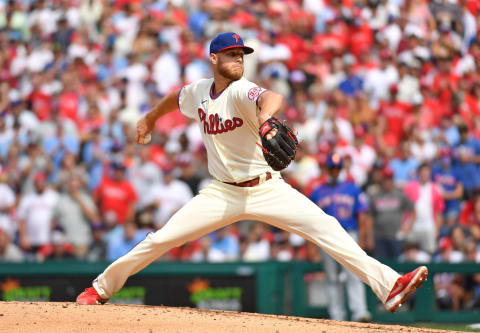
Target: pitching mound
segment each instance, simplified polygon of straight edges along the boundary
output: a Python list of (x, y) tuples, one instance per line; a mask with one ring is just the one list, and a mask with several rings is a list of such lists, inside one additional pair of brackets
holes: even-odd
[(0, 302), (0, 332), (6, 332), (10, 333), (19, 332), (23, 333), (30, 332), (60, 332), (64, 333), (73, 332), (113, 332), (182, 333), (186, 332), (205, 333), (220, 333), (224, 332), (233, 333), (260, 333), (337, 332), (387, 332), (391, 333), (396, 332), (447, 332), (442, 330), (421, 329), (408, 327), (344, 322), (337, 322), (326, 320), (280, 316), (241, 313), (155, 306), (118, 305), (110, 304), (99, 306), (80, 306), (74, 303), (8, 302)]

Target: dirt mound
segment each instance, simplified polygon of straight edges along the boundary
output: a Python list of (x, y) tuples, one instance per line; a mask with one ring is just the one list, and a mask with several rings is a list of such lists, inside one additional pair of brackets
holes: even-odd
[(219, 333), (223, 332), (234, 333), (265, 333), (332, 332), (403, 332), (447, 332), (447, 331), (372, 324), (364, 324), (315, 319), (243, 313), (154, 306), (121, 305), (109, 304), (98, 306), (80, 306), (74, 303), (46, 302), (0, 302), (0, 332), (16, 333), (43, 332), (111, 332), (182, 333), (186, 332), (205, 333)]

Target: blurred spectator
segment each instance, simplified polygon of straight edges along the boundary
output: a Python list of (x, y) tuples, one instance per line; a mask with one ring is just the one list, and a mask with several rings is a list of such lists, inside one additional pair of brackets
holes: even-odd
[(414, 179), (416, 171), (419, 166), (419, 162), (416, 158), (412, 156), (409, 143), (403, 142), (401, 146), (400, 156), (392, 159), (389, 164), (389, 166), (393, 171), (394, 175), (394, 179), (396, 186), (402, 187), (408, 182)]
[(480, 141), (469, 134), (468, 127), (464, 124), (460, 124), (458, 127), (458, 131), (460, 135), (460, 140), (453, 148), (454, 166), (461, 178), (460, 179), (464, 189), (465, 198), (470, 198), (480, 187), (480, 174), (479, 170), (480, 156)]
[(257, 222), (251, 225), (251, 229), (245, 241), (244, 249), (243, 253), (242, 260), (249, 262), (254, 262), (265, 261), (270, 259), (270, 244), (268, 240), (264, 238), (265, 234), (266, 226), (262, 223)]
[(56, 185), (57, 188), (61, 189), (72, 177), (76, 177), (81, 183), (82, 187), (88, 187), (88, 177), (87, 173), (82, 164), (78, 163), (77, 159), (77, 155), (73, 154), (66, 154), (63, 158), (62, 164), (59, 170), (54, 174), (53, 181)]
[(361, 186), (364, 185), (367, 179), (368, 173), (371, 169), (376, 159), (376, 152), (370, 145), (366, 144), (364, 139), (367, 134), (365, 130), (362, 125), (357, 125), (354, 129), (354, 138), (353, 145), (346, 146), (346, 147), (338, 151), (344, 156), (350, 155), (353, 163), (351, 170), (350, 170), (357, 186)]
[(355, 58), (352, 54), (347, 54), (343, 56), (343, 61), (345, 65), (345, 72), (346, 76), (344, 80), (339, 84), (339, 89), (346, 95), (351, 97), (356, 95), (356, 93), (362, 89), (364, 83), (362, 78), (353, 72), (353, 67), (355, 64)]
[(128, 169), (128, 177), (132, 183), (138, 196), (137, 207), (143, 208), (148, 203), (149, 197), (149, 189), (157, 185), (161, 181), (162, 177), (161, 171), (153, 161), (151, 161), (149, 148), (145, 147), (142, 147), (138, 157)]
[(81, 179), (77, 176), (73, 176), (66, 181), (65, 191), (61, 193), (56, 206), (53, 217), (57, 224), (64, 230), (66, 239), (74, 248), (74, 253), (76, 257), (83, 258), (86, 256), (92, 239), (90, 225), (99, 223), (100, 219), (98, 215), (97, 209), (91, 196), (83, 190)]
[(180, 170), (169, 165), (164, 171), (163, 183), (159, 183), (151, 187), (147, 197), (150, 200), (149, 205), (156, 207), (155, 220), (155, 225), (159, 227), (163, 226), (174, 213), (188, 202), (193, 196), (192, 192), (186, 183), (177, 179)]
[(441, 214), (444, 210), (444, 201), (440, 190), (437, 185), (431, 182), (431, 165), (424, 163), (418, 167), (418, 180), (410, 182), (404, 188), (405, 193), (415, 205), (415, 219), (406, 228), (405, 233), (408, 241), (417, 243), (421, 249), (430, 254), (434, 253), (436, 249), (436, 237), (442, 224)]
[(208, 255), (207, 260), (211, 262), (218, 262), (233, 261), (238, 260), (240, 252), (237, 236), (233, 233), (234, 225), (231, 225), (218, 230), (212, 236), (212, 241)]
[(16, 202), (16, 197), (13, 191), (7, 183), (8, 179), (6, 172), (0, 170), (0, 228), (6, 233), (13, 239), (17, 228), (12, 216)]
[[(480, 274), (475, 273), (473, 274), (469, 274), (465, 276), (464, 284), (465, 294), (466, 292), (465, 308), (470, 309), (476, 309), (480, 308)], [(480, 251), (477, 249), (476, 242), (472, 240), (469, 240), (466, 245), (466, 261), (471, 262), (480, 263)]]
[(103, 174), (103, 166), (109, 162), (109, 154), (113, 145), (112, 141), (109, 137), (101, 135), (101, 131), (99, 127), (94, 127), (88, 136), (82, 150), (82, 159), (85, 164), (89, 179), (89, 189), (96, 189), (102, 180)]
[(432, 257), (431, 255), (424, 251), (420, 249), (419, 245), (416, 243), (405, 242), (403, 248), (403, 252), (401, 256), (399, 258), (400, 261), (404, 261), (420, 263), (428, 263), (431, 261)]
[[(336, 217), (344, 229), (365, 249), (371, 250), (373, 245), (371, 230), (368, 230), (368, 217), (366, 213), (368, 209), (368, 204), (366, 196), (354, 183), (338, 180), (344, 162), (338, 153), (333, 153), (328, 156), (327, 164), (329, 181), (313, 190), (310, 199), (329, 215)], [(339, 265), (335, 260), (323, 252), (325, 270), (328, 282), (329, 310), (330, 318), (334, 320), (346, 320), (346, 314), (344, 300), (344, 282), (346, 286), (349, 307), (352, 312), (352, 320), (357, 321), (370, 320), (370, 315), (367, 309), (365, 288), (362, 282), (352, 273)]]
[(74, 259), (74, 248), (67, 240), (64, 233), (60, 231), (56, 230), (52, 232), (51, 238), (51, 242), (42, 246), (38, 251), (36, 259), (41, 262), (45, 260), (57, 260)]
[(92, 241), (90, 244), (88, 254), (86, 259), (89, 261), (97, 261), (106, 260), (107, 254), (107, 246), (104, 240), (104, 232), (105, 226), (102, 224), (93, 224), (91, 228), (92, 228)]
[(144, 235), (138, 232), (137, 226), (132, 222), (126, 222), (122, 227), (119, 232), (113, 235), (109, 240), (107, 244), (107, 260), (113, 261), (119, 258), (124, 255), (129, 251), (137, 244), (144, 239)]
[(58, 201), (58, 193), (48, 187), (46, 180), (46, 175), (43, 173), (37, 173), (34, 177), (34, 181), (35, 191), (24, 195), (19, 203), (18, 216), (20, 243), (22, 249), (33, 254), (42, 246), (50, 242), (52, 221), (55, 207)]
[(398, 86), (394, 84), (389, 87), (390, 96), (389, 100), (381, 101), (379, 110), (380, 114), (379, 121), (379, 128), (380, 140), (385, 146), (390, 147), (398, 145), (402, 140), (404, 136), (403, 125), (407, 115), (409, 114), (411, 106), (397, 99), (398, 93)]
[(118, 224), (123, 224), (128, 221), (133, 221), (134, 213), (134, 206), (137, 200), (137, 195), (131, 183), (125, 178), (126, 166), (119, 162), (113, 162), (111, 165), (111, 176), (104, 176), (101, 183), (95, 191), (94, 196), (97, 203), (100, 208), (101, 215), (103, 216), (108, 212), (112, 212), (117, 216), (115, 217)]
[[(402, 223), (406, 215), (410, 219), (415, 220), (413, 204), (400, 189), (396, 188), (393, 181), (393, 171), (387, 167), (382, 170), (381, 189), (375, 194), (369, 197), (369, 202), (370, 214), (373, 220), (373, 226), (375, 241), (375, 247), (374, 251), (375, 257), (393, 260), (397, 258), (401, 255), (402, 247)], [(409, 221), (404, 222), (408, 225)]]
[(444, 213), (445, 221), (445, 227), (450, 228), (456, 223), (460, 214), (460, 201), (463, 196), (463, 186), (460, 180), (460, 176), (452, 166), (451, 158), (449, 154), (449, 150), (444, 149), (441, 153), (440, 160), (433, 166), (432, 179), (438, 185), (441, 190), (442, 195), (445, 202), (445, 209)]
[(9, 234), (0, 227), (0, 262), (21, 262), (24, 260), (24, 256), (20, 248), (17, 247), (11, 240)]
[[(463, 286), (463, 277), (457, 274), (451, 273), (439, 273), (434, 276), (434, 281), (438, 306), (442, 309), (447, 309), (451, 308), (454, 310), (459, 310), (463, 299), (465, 296), (465, 292)], [(457, 263), (463, 261), (463, 255), (461, 252), (454, 250), (451, 239), (447, 237), (441, 239), (439, 244), (440, 252), (439, 256), (435, 261)]]
[(275, 260), (282, 262), (287, 262), (293, 260), (294, 258), (295, 251), (292, 245), (286, 240), (277, 240), (272, 244), (271, 251), (271, 257)]

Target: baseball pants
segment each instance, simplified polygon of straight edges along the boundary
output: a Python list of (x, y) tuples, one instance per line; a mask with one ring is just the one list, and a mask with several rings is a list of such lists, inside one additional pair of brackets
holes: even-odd
[(92, 284), (102, 298), (109, 299), (123, 286), (128, 277), (137, 273), (172, 248), (179, 246), (232, 223), (242, 220), (255, 220), (264, 222), (284, 230), (295, 233), (313, 242), (364, 282), (369, 285), (381, 301), (385, 302), (399, 275), (392, 269), (367, 255), (341, 226), (335, 218), (326, 214), (315, 204), (274, 174), (273, 178), (253, 187), (239, 187), (214, 180), (188, 203), (173, 215), (163, 228), (149, 235), (129, 252), (111, 264)]

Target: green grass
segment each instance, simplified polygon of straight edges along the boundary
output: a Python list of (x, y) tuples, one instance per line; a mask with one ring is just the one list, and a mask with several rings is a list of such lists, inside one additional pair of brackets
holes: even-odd
[(414, 323), (416, 324), (409, 325), (407, 326), (412, 326), (422, 328), (427, 328), (438, 329), (455, 331), (468, 332), (480, 332), (480, 329), (473, 329), (468, 327), (468, 324), (453, 324), (433, 323)]

